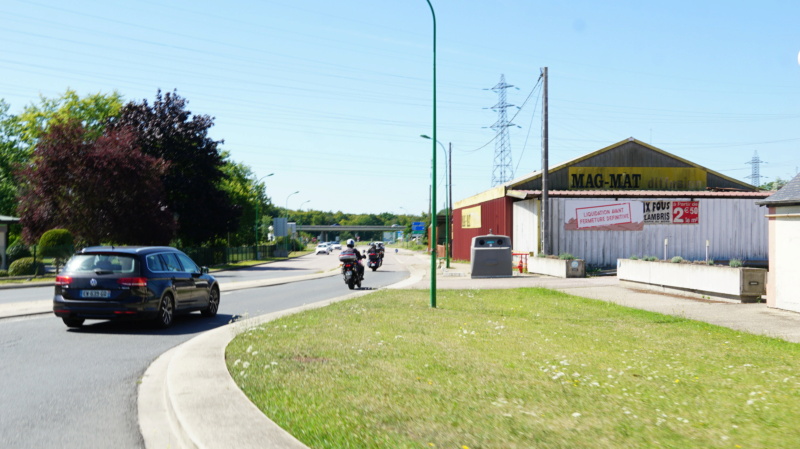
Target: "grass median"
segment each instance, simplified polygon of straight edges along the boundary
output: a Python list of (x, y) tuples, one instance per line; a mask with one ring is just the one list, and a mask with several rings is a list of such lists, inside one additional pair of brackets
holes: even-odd
[(437, 309), (428, 308), (428, 291), (386, 290), (270, 322), (241, 334), (229, 345), (226, 355), (229, 370), (240, 388), (267, 416), (311, 448), (611, 448), (630, 447), (777, 448), (794, 447), (800, 439), (800, 380), (797, 369), (800, 358), (800, 345), (680, 318), (642, 311), (547, 290), (534, 288), (506, 290), (439, 290)]

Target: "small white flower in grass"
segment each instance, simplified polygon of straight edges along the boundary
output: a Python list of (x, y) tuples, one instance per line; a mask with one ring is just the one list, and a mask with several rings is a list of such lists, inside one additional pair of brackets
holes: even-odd
[(398, 339), (403, 339), (404, 337), (400, 335), (397, 335), (393, 338)]
[(258, 351), (253, 351), (251, 355), (255, 356), (256, 355), (258, 354)]
[(234, 367), (237, 366), (238, 366), (238, 364), (242, 362), (240, 361), (242, 360), (239, 359), (235, 360), (235, 361), (233, 365)]
[(251, 345), (246, 349), (246, 353), (251, 353), (253, 349), (253, 346)]
[(274, 366), (278, 365), (278, 362), (274, 361), (273, 362), (272, 360), (271, 365)]
[(755, 401), (751, 399), (747, 401), (746, 404), (747, 405), (752, 405)]
[(571, 375), (574, 377), (580, 377), (580, 374), (576, 372), (575, 372)]
[(250, 363), (245, 361), (244, 363), (243, 361), (242, 367), (245, 369), (249, 368), (250, 364)]
[(560, 364), (564, 366), (568, 366), (569, 364), (569, 362), (567, 360), (563, 360), (559, 362)]
[(574, 418), (578, 418), (582, 416), (581, 413), (577, 412), (576, 412), (571, 415)]

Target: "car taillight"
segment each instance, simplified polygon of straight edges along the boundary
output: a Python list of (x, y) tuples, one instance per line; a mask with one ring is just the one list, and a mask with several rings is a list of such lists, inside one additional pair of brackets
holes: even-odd
[(64, 276), (58, 275), (60, 276), (56, 276), (55, 285), (58, 286), (69, 286), (69, 285), (72, 281), (72, 277), (70, 276)]
[(121, 278), (116, 281), (122, 286), (133, 287), (147, 287), (147, 278), (141, 277), (135, 277), (131, 278)]

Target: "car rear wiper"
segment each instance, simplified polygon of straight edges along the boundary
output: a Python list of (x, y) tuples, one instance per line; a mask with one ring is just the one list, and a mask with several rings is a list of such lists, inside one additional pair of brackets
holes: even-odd
[(114, 272), (111, 270), (95, 269), (94, 272), (98, 275), (107, 274), (111, 274)]

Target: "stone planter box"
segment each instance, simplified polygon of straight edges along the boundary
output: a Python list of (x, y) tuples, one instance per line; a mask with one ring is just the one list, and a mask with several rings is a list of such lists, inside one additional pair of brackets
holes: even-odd
[(528, 259), (528, 272), (563, 278), (580, 278), (585, 277), (585, 261), (580, 259), (567, 260), (541, 257), (532, 257)]
[(745, 302), (759, 302), (766, 293), (766, 280), (767, 270), (758, 268), (736, 268), (724, 266), (714, 266), (696, 264), (647, 261), (627, 259), (618, 259), (617, 268), (617, 276), (621, 284), (629, 287), (646, 289), (705, 299), (724, 299)]

